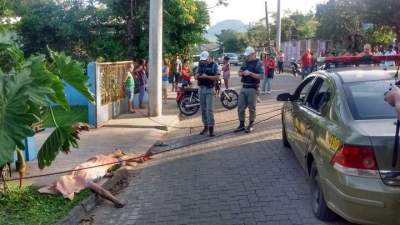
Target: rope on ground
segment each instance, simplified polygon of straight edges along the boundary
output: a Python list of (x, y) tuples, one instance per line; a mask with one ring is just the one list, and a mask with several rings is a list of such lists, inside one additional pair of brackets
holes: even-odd
[[(229, 131), (231, 132), (224, 133), (217, 135), (213, 138), (205, 139), (195, 142), (179, 146), (152, 154), (151, 152), (148, 152), (144, 154), (137, 157), (135, 157), (123, 160), (121, 159), (117, 161), (119, 162), (109, 163), (103, 164), (89, 167), (85, 167), (77, 169), (66, 170), (57, 172), (50, 173), (38, 175), (29, 176), (18, 178), (14, 178), (6, 180), (6, 182), (12, 181), (23, 180), (45, 177), (56, 175), (81, 171), (105, 166), (118, 165), (122, 163), (123, 162), (131, 162), (142, 163), (151, 159), (150, 157), (153, 156), (165, 153), (192, 146), (207, 142), (216, 138), (218, 138), (229, 135), (234, 133), (234, 131)], [(267, 118), (259, 121), (254, 124), (254, 126), (256, 126), (264, 122), (266, 122), (272, 119), (281, 115), (281, 113), (274, 115)]]
[[(148, 119), (158, 124), (159, 125), (164, 126), (168, 128), (179, 129), (189, 129), (190, 134), (191, 134), (193, 129), (201, 128), (204, 126), (170, 126), (162, 123), (158, 121), (153, 119), (150, 117), (148, 117)], [(280, 109), (282, 108), (277, 108), (270, 111), (265, 112), (257, 114), (256, 115), (256, 116), (260, 116), (275, 112), (282, 110)], [(237, 119), (231, 119), (233, 120), (228, 120), (220, 122), (215, 123), (215, 125), (225, 124), (227, 123), (236, 122), (239, 120)], [(145, 114), (141, 113), (140, 114), (145, 116)]]
[[(199, 141), (190, 143), (183, 145), (178, 146), (173, 148), (158, 152), (155, 154), (153, 155), (156, 155), (168, 152), (173, 151), (184, 148), (207, 142), (216, 138), (218, 138), (226, 136), (230, 134), (234, 134), (235, 132), (233, 131), (231, 131), (229, 132), (216, 135), (212, 138), (200, 140)], [(274, 115), (269, 117), (254, 124), (254, 126), (258, 125), (262, 123), (270, 120), (281, 115), (281, 113)]]

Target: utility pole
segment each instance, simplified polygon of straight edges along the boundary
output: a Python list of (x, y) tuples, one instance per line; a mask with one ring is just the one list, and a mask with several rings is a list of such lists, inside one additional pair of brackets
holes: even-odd
[(163, 0), (150, 0), (150, 4), (149, 43), (149, 88), (148, 86), (149, 96), (148, 115), (154, 117), (162, 115), (162, 91), (161, 93), (162, 85), (162, 47), (163, 39), (162, 35), (163, 29)]
[(278, 4), (277, 15), (277, 28), (276, 43), (276, 47), (279, 51), (281, 48), (281, 0), (277, 0)]
[(268, 5), (267, 1), (265, 1), (265, 5), (266, 21), (267, 37), (267, 45), (268, 51), (271, 45), (270, 34), (269, 20)]

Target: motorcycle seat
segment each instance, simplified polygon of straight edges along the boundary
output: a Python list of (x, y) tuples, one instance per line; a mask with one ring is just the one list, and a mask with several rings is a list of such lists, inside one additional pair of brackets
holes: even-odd
[(198, 92), (199, 89), (197, 88), (185, 88), (184, 91), (187, 92)]

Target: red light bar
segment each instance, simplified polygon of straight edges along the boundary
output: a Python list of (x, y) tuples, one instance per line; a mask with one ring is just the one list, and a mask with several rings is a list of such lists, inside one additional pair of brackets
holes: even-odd
[(326, 57), (321, 57), (316, 60), (320, 63), (356, 63), (365, 63), (378, 64), (382, 62), (389, 61), (400, 61), (400, 54), (396, 55), (388, 56), (348, 56)]

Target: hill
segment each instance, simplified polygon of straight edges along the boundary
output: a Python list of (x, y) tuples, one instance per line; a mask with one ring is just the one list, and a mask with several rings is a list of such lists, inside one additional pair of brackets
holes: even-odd
[(226, 20), (218, 23), (208, 29), (207, 34), (205, 34), (205, 38), (211, 42), (216, 42), (217, 39), (215, 35), (220, 34), (222, 30), (226, 30), (230, 29), (233, 30), (240, 32), (246, 32), (247, 30), (247, 25), (245, 25), (242, 21), (238, 20)]

